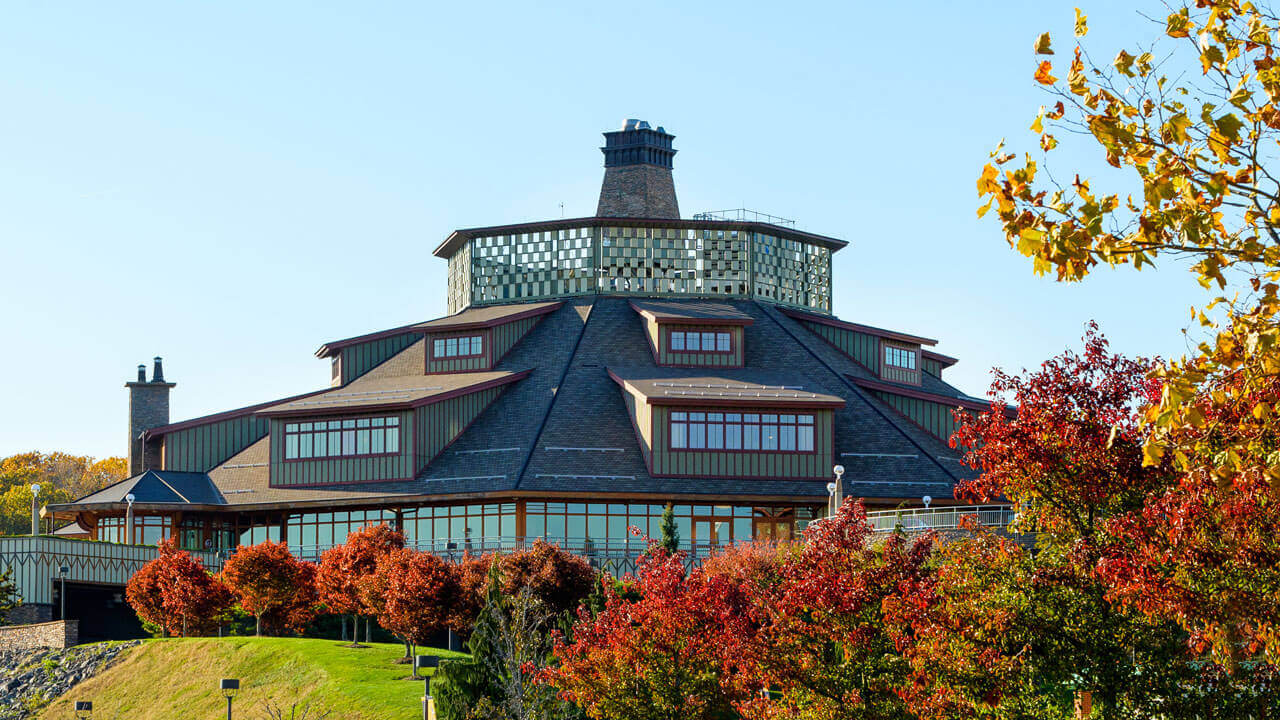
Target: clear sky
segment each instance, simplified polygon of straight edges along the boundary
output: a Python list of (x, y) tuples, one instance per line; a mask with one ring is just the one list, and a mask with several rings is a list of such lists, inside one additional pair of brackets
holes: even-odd
[[(977, 220), (975, 180), (990, 149), (1004, 136), (1016, 148), (1033, 147), (1028, 125), (1045, 98), (1032, 83), (1034, 37), (1051, 29), (1061, 50), (1069, 45), (1073, 2), (935, 2), (243, 3), (8, 3), (0, 34), (0, 337), (0, 455), (34, 449), (106, 456), (126, 451), (126, 382), (137, 364), (164, 355), (175, 421), (327, 386), (329, 366), (312, 354), (324, 342), (445, 314), (445, 263), (430, 252), (454, 228), (561, 217), (593, 215), (602, 173), (601, 135), (628, 117), (643, 118), (676, 134), (675, 180), (683, 213), (743, 206), (798, 220), (799, 227), (851, 241), (835, 258), (835, 312), (842, 318), (938, 338), (938, 351), (961, 358), (947, 378), (969, 393), (983, 394), (991, 366), (1029, 367), (1077, 342), (1088, 319), (1097, 319), (1118, 348), (1131, 353), (1181, 355), (1189, 306), (1200, 299), (1185, 269), (1172, 264), (1158, 273), (1106, 272), (1072, 287), (1032, 276), (1029, 263), (1008, 248), (992, 218)], [(1161, 14), (1155, 0), (1124, 7), (1110, 0), (1087, 6), (1097, 58), (1156, 31), (1135, 9)], [(1087, 145), (1063, 145), (1055, 163), (1095, 168), (1097, 154)]]

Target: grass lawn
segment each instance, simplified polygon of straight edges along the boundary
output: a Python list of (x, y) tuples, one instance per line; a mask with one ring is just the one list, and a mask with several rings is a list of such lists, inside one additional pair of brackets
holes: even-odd
[[(234, 702), (235, 718), (266, 719), (266, 703), (270, 701), (288, 710), (291, 704), (311, 702), (310, 720), (326, 709), (330, 720), (409, 720), (421, 717), (422, 681), (409, 681), (411, 666), (392, 664), (404, 654), (403, 645), (375, 643), (363, 649), (352, 649), (335, 640), (236, 637), (150, 640), (127, 653), (108, 670), (79, 685), (47, 707), (39, 717), (43, 720), (72, 718), (74, 700), (92, 700), (95, 718), (103, 720), (170, 720), (174, 718), (216, 718), (225, 716), (225, 700), (217, 689), (220, 678), (240, 678), (242, 687)], [(454, 657), (462, 654), (420, 648), (418, 653)]]

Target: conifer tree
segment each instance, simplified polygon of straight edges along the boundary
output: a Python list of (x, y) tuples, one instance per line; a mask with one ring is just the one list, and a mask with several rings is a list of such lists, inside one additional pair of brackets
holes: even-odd
[(12, 572), (8, 570), (0, 571), (0, 625), (5, 624), (9, 613), (14, 609), (22, 604), (21, 599), (18, 595), (16, 585), (12, 577)]
[(679, 549), (680, 539), (679, 531), (675, 523), (673, 504), (668, 503), (665, 508), (662, 517), (660, 546), (666, 550), (668, 554), (674, 554)]

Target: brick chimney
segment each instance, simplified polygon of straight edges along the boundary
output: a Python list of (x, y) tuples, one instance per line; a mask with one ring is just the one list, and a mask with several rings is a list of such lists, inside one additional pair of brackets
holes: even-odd
[(169, 392), (177, 384), (164, 381), (161, 357), (155, 357), (152, 379), (147, 382), (145, 365), (139, 365), (137, 369), (137, 380), (124, 385), (129, 389), (129, 425), (128, 462), (130, 477), (149, 469), (160, 469), (160, 442), (144, 443), (142, 436), (144, 431), (169, 424)]
[(673, 136), (660, 127), (655, 130), (645, 120), (627, 119), (620, 131), (603, 133), (607, 143), (601, 149), (605, 157), (605, 175), (603, 180), (596, 215), (603, 217), (633, 217), (679, 219), (680, 215), (672, 174), (674, 150), (672, 146)]

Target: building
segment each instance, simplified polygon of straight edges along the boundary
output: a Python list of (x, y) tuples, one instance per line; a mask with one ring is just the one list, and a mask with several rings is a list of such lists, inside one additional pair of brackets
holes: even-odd
[(632, 119), (605, 135), (603, 181), (596, 216), (456, 230), (433, 253), (448, 263), (448, 317), (324, 343), (315, 354), (333, 368), (329, 388), (175, 423), (167, 411), (174, 384), (165, 380), (160, 359), (129, 383), (129, 479), (74, 502), (47, 506), (46, 511), (107, 543), (148, 544), (173, 536), (186, 548), (213, 553), (268, 539), (286, 541), (297, 554), (311, 559), (364, 524), (393, 523), (419, 548), (448, 554), (510, 548), (542, 536), (619, 569), (643, 543), (628, 527), (656, 536), (663, 508), (673, 503), (682, 540), (695, 552), (745, 538), (791, 538), (826, 510), (835, 465), (844, 466), (841, 491), (881, 508), (918, 504), (925, 495), (949, 503), (954, 485), (967, 472), (946, 440), (954, 427), (952, 410), (986, 406), (946, 383), (943, 372), (957, 361), (935, 351), (932, 338), (840, 320), (831, 312), (832, 258), (847, 242), (799, 230), (789, 220), (740, 211), (680, 217), (672, 175), (674, 135)]

